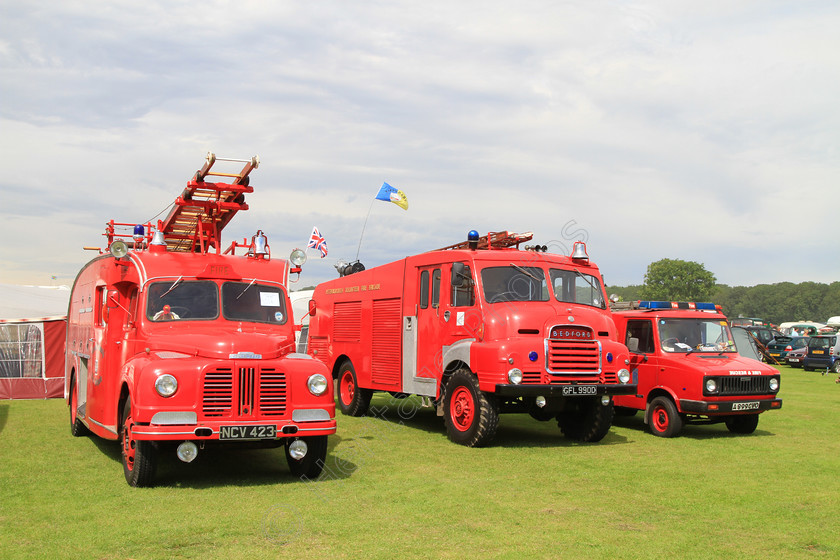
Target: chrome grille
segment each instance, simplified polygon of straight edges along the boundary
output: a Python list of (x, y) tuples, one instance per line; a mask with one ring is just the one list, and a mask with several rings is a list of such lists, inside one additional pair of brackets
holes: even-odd
[(732, 376), (730, 377), (723, 377), (719, 378), (719, 395), (748, 395), (773, 394), (769, 386), (771, 376)]

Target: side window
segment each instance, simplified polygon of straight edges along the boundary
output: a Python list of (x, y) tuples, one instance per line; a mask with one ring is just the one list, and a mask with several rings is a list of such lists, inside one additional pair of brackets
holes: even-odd
[(629, 344), (630, 338), (635, 338), (639, 340), (638, 351), (645, 353), (653, 353), (654, 349), (653, 332), (651, 320), (630, 320), (627, 324), (627, 328), (625, 344)]
[(440, 295), (441, 269), (434, 269), (432, 275), (432, 299), (431, 304), (433, 308), (439, 308)]
[(138, 296), (138, 292), (135, 287), (131, 292), (129, 297), (129, 301), (128, 312), (125, 317), (125, 327), (129, 327), (133, 324), (136, 319), (137, 306)]
[(424, 309), (428, 308), (429, 298), (429, 270), (423, 270), (420, 275), (420, 308)]
[(107, 308), (107, 298), (108, 292), (105, 286), (98, 286), (96, 289), (95, 299), (94, 320), (96, 326), (103, 326), (107, 321), (107, 316), (106, 312)]
[(453, 307), (473, 306), (475, 303), (475, 295), (473, 278), (472, 277), (470, 267), (465, 265), (463, 273), (460, 274), (461, 285), (457, 286), (453, 284), (451, 290), (451, 298), (450, 302)]

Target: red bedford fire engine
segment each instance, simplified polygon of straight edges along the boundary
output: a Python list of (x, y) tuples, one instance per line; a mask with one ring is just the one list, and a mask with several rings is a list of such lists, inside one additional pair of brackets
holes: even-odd
[[(250, 243), (234, 243), (220, 255), (220, 232), (238, 210), (247, 210), (243, 194), (253, 192), (248, 176), (259, 160), (219, 160), (247, 162), (238, 175), (210, 171), (216, 159), (212, 152), (165, 218), (156, 227), (109, 222), (106, 227), (108, 251), (84, 266), (74, 282), (68, 313), (65, 397), (69, 403), (72, 435), (79, 436), (90, 432), (107, 439), (120, 440), (125, 478), (131, 486), (147, 486), (153, 482), (159, 449), (177, 446), (177, 457), (190, 463), (205, 446), (222, 443), (284, 448), (289, 467), (295, 476), (318, 477), (326, 455), (328, 435), (336, 432), (335, 407), (330, 374), (322, 363), (294, 350), (295, 336), (287, 287), (289, 272), (298, 273), (305, 258), (303, 251), (293, 251), (291, 261), (272, 259), (266, 237), (259, 230)], [(235, 178), (231, 183), (205, 182), (211, 174)], [(246, 255), (234, 255), (237, 248), (247, 249)]]
[(746, 434), (755, 432), (760, 412), (781, 407), (782, 399), (776, 398), (780, 385), (779, 370), (738, 353), (726, 318), (715, 305), (707, 303), (665, 302), (636, 302), (627, 304), (613, 303), (613, 318), (630, 351), (634, 382), (638, 385), (638, 393), (614, 398), (618, 413), (634, 414), (638, 410), (645, 410), (645, 422), (656, 436), (672, 437), (678, 434), (685, 423), (708, 424), (724, 422), (731, 432)]
[(308, 351), (329, 367), (338, 384), (339, 407), (344, 414), (359, 416), (366, 414), (373, 391), (387, 391), (399, 397), (411, 394), (433, 399), (451, 440), (467, 446), (485, 446), (495, 436), (500, 412), (528, 412), (539, 421), (556, 418), (566, 437), (581, 441), (599, 441), (607, 434), (613, 417), (611, 395), (635, 392), (635, 386), (629, 385), (628, 352), (618, 341), (597, 267), (589, 262), (583, 242), (576, 243), (571, 257), (545, 253), (546, 246), (518, 248), (533, 235), (498, 232), (482, 237), (471, 230), (468, 241), (366, 270), (358, 263), (343, 268), (346, 276), (318, 285), (311, 300)]

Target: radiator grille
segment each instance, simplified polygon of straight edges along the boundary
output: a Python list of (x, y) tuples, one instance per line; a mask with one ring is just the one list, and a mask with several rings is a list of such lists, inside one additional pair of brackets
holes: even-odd
[(771, 376), (733, 376), (731, 377), (723, 377), (719, 378), (719, 395), (748, 395), (773, 394), (769, 386)]
[(546, 339), (546, 357), (547, 361), (546, 368), (551, 374), (600, 374), (600, 342), (590, 340), (560, 340)]
[(285, 374), (276, 368), (253, 366), (240, 367), (221, 367), (205, 372), (202, 389), (202, 412), (205, 418), (253, 418), (257, 416), (281, 416), (286, 413), (287, 391), (287, 383)]

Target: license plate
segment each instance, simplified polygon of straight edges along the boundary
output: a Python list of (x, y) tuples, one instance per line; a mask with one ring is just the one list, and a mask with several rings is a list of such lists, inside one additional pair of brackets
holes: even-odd
[(782, 354), (774, 352), (770, 352), (770, 355), (774, 357), (778, 357)]
[(597, 395), (597, 388), (593, 386), (572, 385), (570, 386), (564, 386), (562, 393), (565, 396), (590, 395)]
[(249, 426), (221, 426), (219, 440), (243, 440), (266, 439), (272, 439), (276, 438), (276, 425), (253, 425)]
[(824, 354), (825, 352), (821, 350), (814, 350), (813, 349), (812, 354)]
[(759, 402), (754, 402), (734, 403), (732, 406), (732, 410), (735, 411), (751, 410), (755, 410), (759, 408)]

